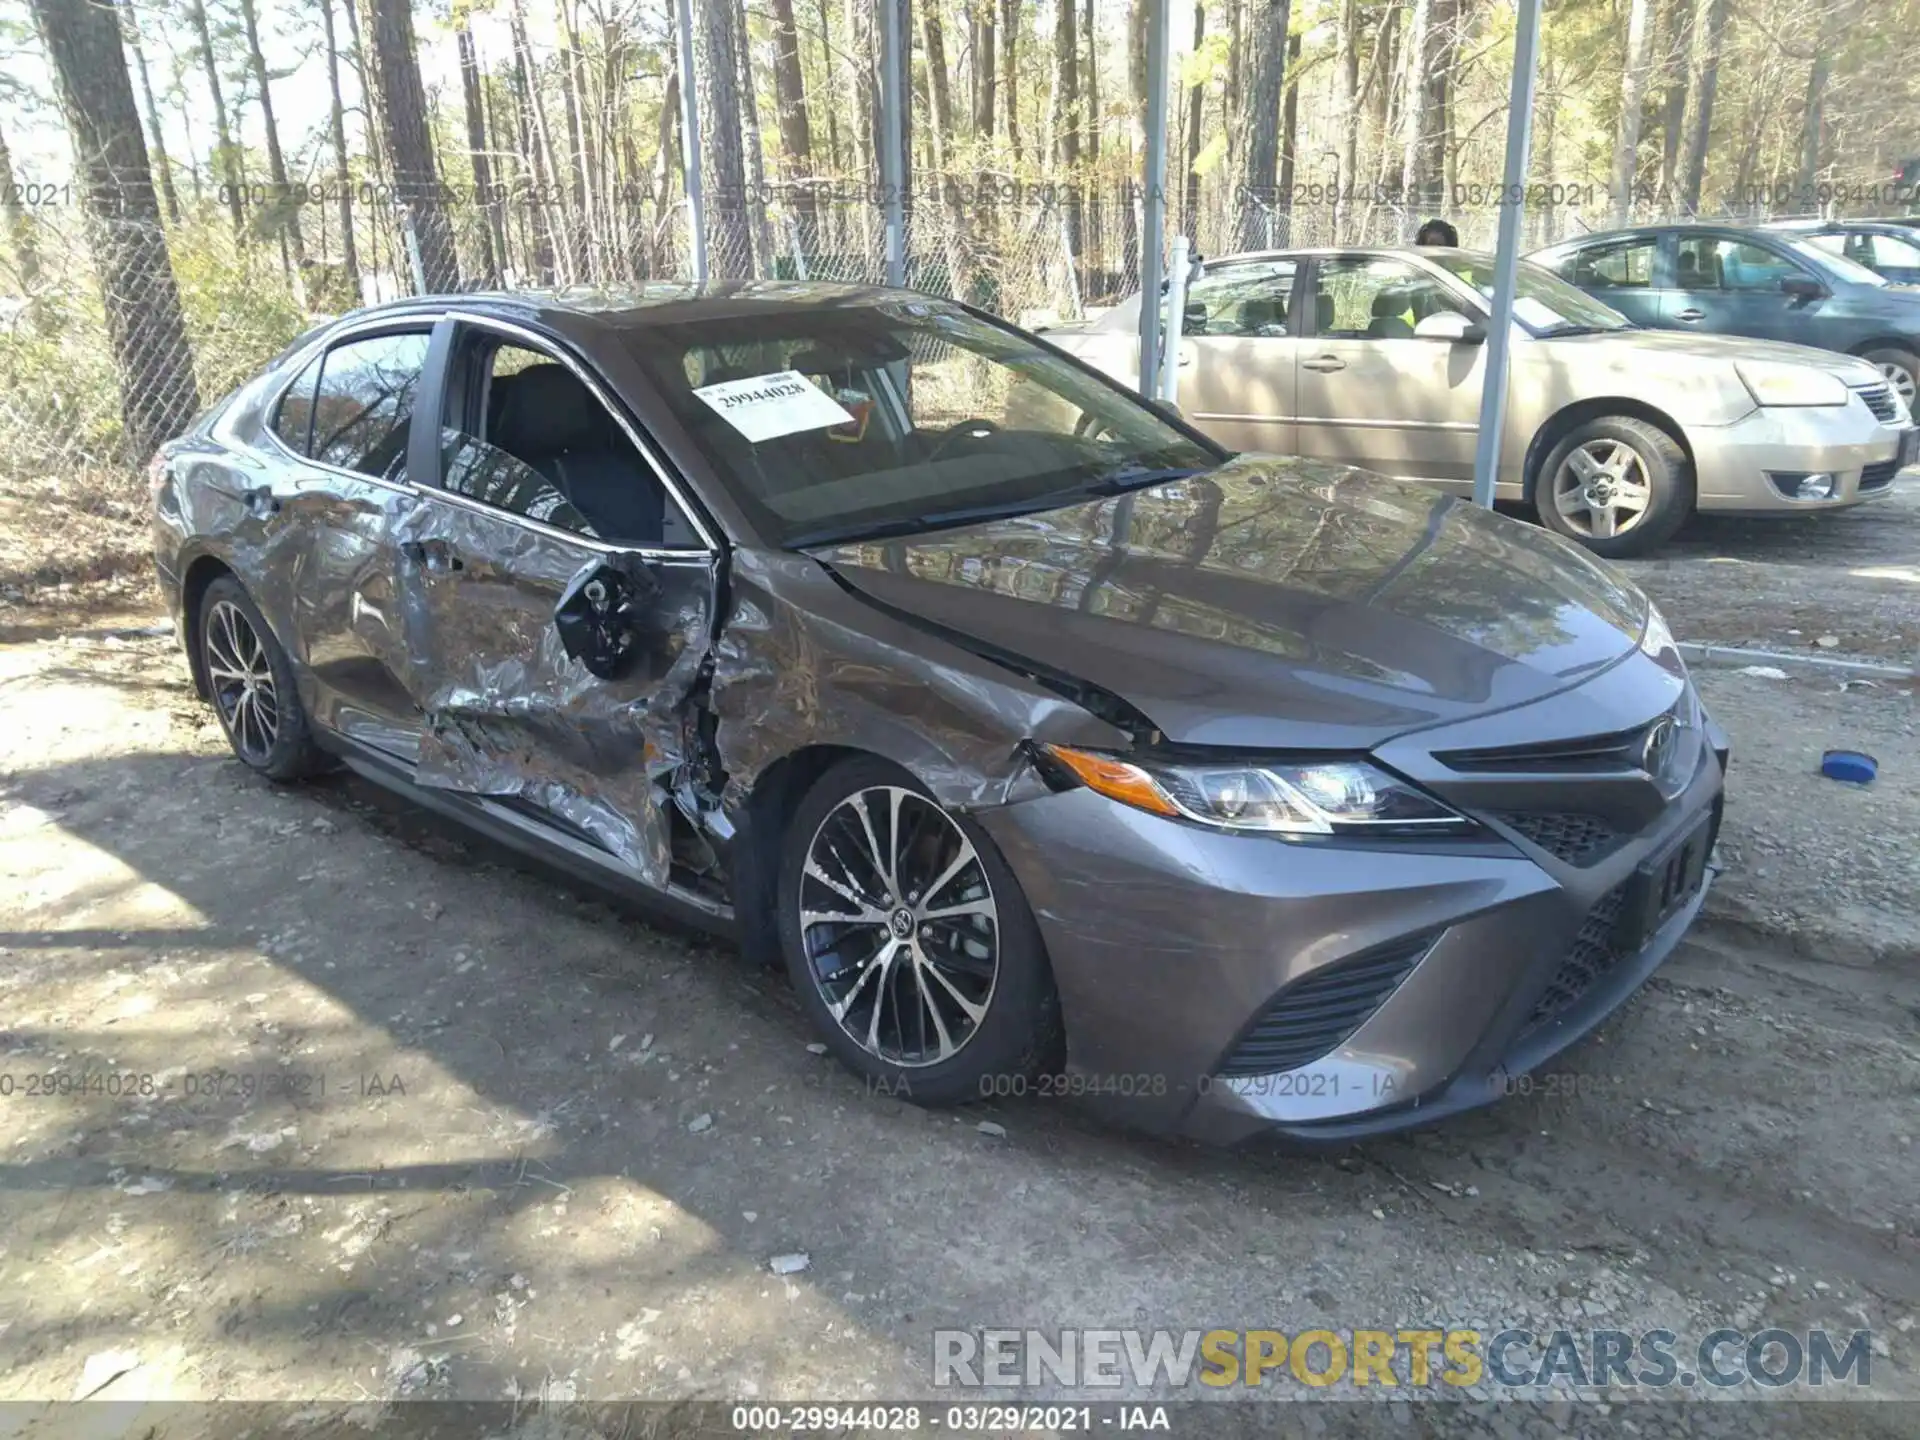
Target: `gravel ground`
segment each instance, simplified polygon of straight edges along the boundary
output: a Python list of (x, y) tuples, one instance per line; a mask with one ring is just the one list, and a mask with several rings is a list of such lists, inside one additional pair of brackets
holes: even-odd
[[(1736, 761), (1713, 915), (1623, 1014), (1526, 1093), (1428, 1132), (1330, 1155), (1206, 1150), (1113, 1133), (1068, 1107), (1034, 1100), (932, 1114), (874, 1094), (819, 1055), (784, 981), (707, 942), (654, 927), (345, 778), (276, 790), (239, 770), (148, 612), (93, 618), (16, 609), (0, 618), (0, 1074), (151, 1073), (161, 1095), (12, 1094), (0, 1100), (0, 1402), (67, 1399), (100, 1354), (134, 1361), (103, 1398), (355, 1402), (358, 1433), (406, 1426), (389, 1402), (434, 1397), (560, 1401), (929, 1397), (936, 1326), (1357, 1327), (1476, 1326), (1874, 1330), (1874, 1395), (1920, 1400), (1913, 1345), (1920, 1326), (1920, 968), (1913, 964), (1920, 824), (1911, 693), (1703, 670), (1701, 688), (1735, 740)], [(1392, 1408), (1406, 1434), (1911, 1435), (1912, 1407), (1634, 1402), (1607, 1415), (1564, 1391), (1551, 1403)], [(1784, 645), (1759, 619), (1743, 632), (1702, 630), (1719, 567), (1658, 561), (1638, 568), (1684, 638)], [(1363, 1433), (1376, 1406), (1258, 1407), (1261, 1432)], [(1818, 777), (1819, 750), (1835, 743), (1875, 751), (1882, 779), (1863, 792)], [(321, 1431), (320, 1417), (261, 1411), (262, 1432)], [(1796, 563), (1742, 559), (1737, 575), (1797, 575)], [(186, 1435), (150, 1418), (106, 1434)], [(802, 1254), (806, 1268), (776, 1275), (774, 1257)]]

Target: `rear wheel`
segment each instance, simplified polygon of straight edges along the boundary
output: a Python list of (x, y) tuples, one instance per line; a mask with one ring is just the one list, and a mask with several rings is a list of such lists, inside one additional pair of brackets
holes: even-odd
[(1055, 1055), (1060, 1033), (1059, 1007), (1037, 926), (1014, 877), (985, 832), (967, 817), (946, 810), (903, 771), (879, 759), (859, 757), (835, 765), (807, 793), (787, 832), (779, 889), (781, 939), (799, 999), (831, 1051), (855, 1072), (920, 1104), (954, 1104), (1005, 1090), (1000, 1078), (1028, 1079)]
[(1646, 421), (1626, 416), (1605, 416), (1574, 427), (1549, 453), (1534, 480), (1533, 504), (1543, 524), (1600, 555), (1618, 558), (1645, 554), (1659, 547), (1675, 533), (1694, 508), (1695, 489), (1691, 466), (1682, 447), (1669, 433)]
[(199, 654), (210, 697), (236, 757), (259, 773), (280, 781), (302, 778), (322, 768), (326, 758), (313, 742), (307, 718), (296, 691), (290, 663), (258, 610), (237, 580), (225, 575), (211, 582), (201, 599), (198, 612)]
[(1866, 351), (1862, 357), (1877, 368), (1906, 404), (1910, 412), (1915, 408), (1916, 394), (1920, 394), (1920, 356), (1911, 351), (1896, 347), (1885, 347)]

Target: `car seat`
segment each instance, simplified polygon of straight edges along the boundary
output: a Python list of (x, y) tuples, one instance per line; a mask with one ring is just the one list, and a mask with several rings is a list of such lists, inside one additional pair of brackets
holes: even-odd
[(1387, 286), (1375, 294), (1371, 309), (1372, 316), (1366, 332), (1368, 338), (1411, 338), (1414, 334), (1414, 323), (1408, 317), (1412, 309), (1413, 298), (1409, 286)]
[(557, 362), (530, 366), (513, 377), (492, 424), (491, 437), (493, 445), (512, 454), (551, 480), (604, 538), (639, 545), (659, 545), (663, 540), (664, 492), (658, 480), (643, 465), (600, 402), (580, 379)]

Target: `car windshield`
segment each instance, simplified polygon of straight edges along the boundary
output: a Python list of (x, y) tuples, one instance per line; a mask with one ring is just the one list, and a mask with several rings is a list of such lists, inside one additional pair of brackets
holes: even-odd
[[(1634, 324), (1623, 315), (1537, 265), (1524, 260), (1517, 263), (1514, 319), (1535, 337), (1631, 329)], [(1430, 257), (1491, 302), (1494, 283), (1494, 261), (1492, 256), (1459, 252)]]
[(739, 314), (639, 326), (630, 334), (631, 353), (759, 530), (772, 544), (795, 547), (914, 531), (1052, 508), (1213, 467), (1226, 456), (1127, 394), (1024, 335), (941, 300), (904, 297), (826, 305), (778, 304)]
[(1889, 283), (1887, 279), (1859, 263), (1822, 247), (1809, 238), (1791, 240), (1788, 244), (1796, 255), (1827, 276), (1847, 283), (1884, 286)]

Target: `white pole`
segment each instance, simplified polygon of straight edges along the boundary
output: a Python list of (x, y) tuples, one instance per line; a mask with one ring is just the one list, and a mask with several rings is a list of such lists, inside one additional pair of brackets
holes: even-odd
[(1507, 141), (1499, 216), (1491, 316), (1475, 458), (1474, 502), (1489, 509), (1493, 505), (1503, 429), (1514, 296), (1524, 195), (1530, 152), (1530, 135), (1541, 0), (1517, 0), (1518, 18), (1511, 85)]
[(903, 149), (903, 108), (907, 101), (902, 92), (906, 73), (901, 27), (902, 0), (879, 0), (882, 35), (882, 153), (880, 157), (880, 176), (884, 200), (886, 284), (897, 287), (905, 284), (904, 198), (901, 193), (905, 171)]
[(1141, 298), (1138, 326), (1139, 348), (1138, 391), (1149, 399), (1155, 394), (1161, 345), (1160, 309), (1166, 201), (1168, 79), (1170, 66), (1171, 28), (1166, 0), (1148, 6), (1147, 102), (1145, 122), (1144, 199), (1140, 245)]
[(701, 140), (690, 0), (676, 0), (677, 45), (680, 71), (683, 169), (688, 201), (691, 256), (694, 282), (703, 284), (708, 277), (707, 247), (701, 167)]
[(1179, 379), (1178, 375), (1179, 351), (1183, 331), (1185, 303), (1190, 266), (1189, 262), (1190, 240), (1183, 234), (1173, 237), (1171, 244), (1167, 315), (1162, 342), (1162, 360), (1159, 377), (1159, 394), (1161, 399), (1170, 404), (1177, 404)]

